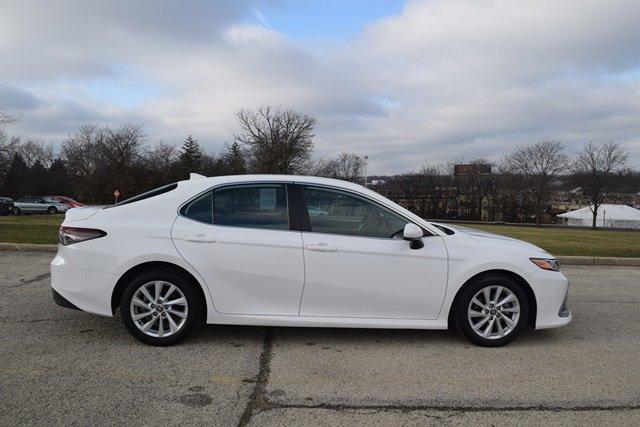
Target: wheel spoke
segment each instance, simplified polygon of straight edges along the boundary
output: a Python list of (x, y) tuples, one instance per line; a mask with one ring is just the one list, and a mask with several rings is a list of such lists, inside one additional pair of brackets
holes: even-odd
[(502, 313), (506, 312), (513, 313), (518, 313), (520, 312), (520, 308), (517, 306), (513, 307), (500, 308)]
[(486, 287), (485, 289), (484, 287), (483, 293), (485, 300), (485, 304), (488, 305), (491, 301), (492, 303), (491, 296), (491, 289), (490, 287)]
[(182, 313), (172, 309), (169, 309), (165, 310), (169, 313), (170, 313), (181, 318), (186, 318), (187, 316), (187, 314), (186, 313)]
[(472, 326), (472, 328), (474, 331), (478, 331), (481, 327), (489, 321), (489, 317), (485, 317), (483, 320)]
[(150, 294), (146, 288), (145, 286), (144, 286), (140, 288), (140, 292), (147, 298), (149, 302), (154, 302), (155, 300)]
[(165, 299), (165, 302), (172, 293), (173, 293), (176, 288), (175, 285), (171, 284), (168, 290), (165, 294), (163, 298), (164, 301)]
[(161, 337), (165, 336), (164, 335), (163, 319), (162, 316), (158, 316), (159, 322), (158, 336)]
[(478, 311), (473, 310), (469, 310), (469, 316), (472, 317), (485, 317), (486, 315), (485, 313)]
[(158, 317), (153, 317), (151, 320), (142, 326), (141, 330), (145, 332), (148, 332), (158, 319)]
[(161, 292), (163, 285), (163, 283), (159, 281), (155, 281), (154, 286), (155, 284), (155, 297), (156, 301), (161, 298)]
[(148, 310), (151, 310), (150, 306), (146, 303), (143, 302), (143, 301), (136, 297), (133, 297), (132, 302), (132, 304), (139, 307), (144, 308)]
[(484, 304), (480, 302), (477, 298), (478, 297), (474, 297), (471, 302), (479, 306), (483, 309), (488, 309), (488, 307)]
[(484, 331), (482, 333), (483, 336), (488, 336), (491, 332), (492, 331), (495, 320), (495, 318), (494, 318), (490, 320), (488, 325)]
[(513, 293), (509, 293), (509, 295), (499, 302), (498, 301), (497, 306), (501, 306), (509, 302), (515, 301), (516, 299), (515, 295)]
[(171, 332), (174, 333), (178, 330), (178, 326), (173, 319), (169, 313), (167, 313), (166, 317), (168, 321), (170, 329)]
[(181, 305), (186, 304), (186, 300), (184, 297), (180, 297), (180, 298), (170, 301), (164, 303), (164, 305), (172, 305), (170, 306), (177, 305)]
[(496, 322), (499, 335), (501, 338), (504, 337), (505, 333), (500, 320), (501, 320), (500, 318), (496, 318)]
[(501, 313), (499, 313), (503, 320), (504, 318), (505, 322), (509, 328), (513, 329), (515, 326), (515, 325), (514, 321), (507, 316)]
[(132, 318), (135, 322), (135, 320), (139, 320), (145, 317), (149, 316), (153, 314), (153, 310), (146, 312), (137, 314), (132, 316)]
[(494, 304), (498, 301), (500, 296), (502, 293), (504, 288), (501, 286), (497, 286), (496, 289), (496, 291), (493, 302), (494, 302)]

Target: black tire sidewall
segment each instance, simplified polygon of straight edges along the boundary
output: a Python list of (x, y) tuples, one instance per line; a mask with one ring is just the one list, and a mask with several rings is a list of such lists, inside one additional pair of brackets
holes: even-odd
[[(201, 312), (202, 301), (192, 282), (181, 273), (168, 269), (159, 268), (140, 273), (133, 278), (124, 290), (120, 304), (120, 311), (124, 325), (135, 338), (147, 344), (157, 346), (167, 346), (176, 344), (188, 336), (199, 322), (202, 313)], [(187, 321), (181, 330), (174, 334), (163, 338), (148, 336), (138, 329), (131, 317), (130, 310), (130, 302), (137, 290), (144, 284), (155, 280), (162, 280), (173, 284), (181, 290), (185, 296), (189, 307), (188, 312)]]
[[(493, 274), (479, 278), (465, 288), (462, 293), (456, 304), (455, 311), (456, 324), (465, 337), (477, 345), (485, 347), (497, 347), (505, 345), (515, 340), (526, 326), (529, 312), (529, 304), (525, 293), (521, 285), (515, 280), (505, 275)], [(472, 328), (468, 320), (467, 311), (470, 301), (477, 292), (485, 287), (492, 285), (499, 285), (509, 289), (515, 294), (519, 301), (520, 309), (520, 315), (517, 325), (509, 334), (502, 338), (494, 339), (483, 338), (476, 333)]]
[(57, 208), (53, 207), (51, 207), (47, 209), (47, 213), (50, 214), (56, 214), (58, 212)]

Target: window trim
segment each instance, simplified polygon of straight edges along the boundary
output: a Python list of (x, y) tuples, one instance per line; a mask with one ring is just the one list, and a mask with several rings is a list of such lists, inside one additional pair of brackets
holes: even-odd
[(363, 199), (383, 209), (390, 211), (404, 219), (408, 223), (414, 224), (423, 230), (423, 237), (429, 237), (434, 236), (434, 234), (421, 225), (410, 219), (401, 213), (361, 193), (340, 187), (321, 184), (309, 183), (293, 183), (299, 187), (304, 204), (300, 210), (306, 219), (306, 224), (308, 224), (308, 229), (302, 229), (299, 231), (335, 236), (358, 238), (375, 239), (388, 241), (389, 240), (398, 240), (392, 237), (385, 237), (363, 236), (345, 234), (329, 233), (316, 231), (312, 231), (304, 192), (305, 187), (313, 187), (322, 190), (327, 190), (336, 192), (340, 192)]
[[(184, 202), (178, 207), (177, 212), (178, 216), (186, 219), (192, 221), (210, 226), (232, 228), (270, 231), (279, 232), (300, 232), (299, 228), (295, 229), (291, 228), (293, 224), (291, 214), (291, 203), (289, 195), (289, 186), (294, 183), (290, 181), (248, 181), (244, 182), (234, 182), (218, 184), (208, 188), (198, 193)], [(254, 187), (260, 185), (280, 185), (285, 187), (285, 191), (287, 206), (287, 213), (288, 229), (276, 229), (218, 224), (215, 223), (215, 215), (214, 211), (215, 205), (215, 191), (223, 189), (227, 187), (243, 187), (245, 186)], [(181, 213), (184, 207), (208, 192), (212, 192), (212, 217), (213, 223), (204, 222), (186, 216)]]

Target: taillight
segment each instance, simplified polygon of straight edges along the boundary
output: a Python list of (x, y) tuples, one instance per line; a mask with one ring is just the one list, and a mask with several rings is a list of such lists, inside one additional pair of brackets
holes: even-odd
[(69, 227), (61, 226), (59, 232), (59, 243), (64, 246), (80, 242), (98, 238), (105, 236), (107, 233), (101, 230), (95, 229), (85, 228)]

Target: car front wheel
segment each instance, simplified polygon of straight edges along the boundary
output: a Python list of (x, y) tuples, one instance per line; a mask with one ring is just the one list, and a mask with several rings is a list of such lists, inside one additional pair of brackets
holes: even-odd
[(510, 277), (496, 274), (483, 277), (473, 283), (464, 290), (456, 305), (455, 314), (458, 327), (469, 340), (478, 345), (488, 347), (495, 347), (502, 346), (516, 339), (525, 326), (528, 315), (529, 305), (525, 294), (520, 284)]
[(18, 207), (14, 206), (12, 209), (12, 213), (15, 215), (20, 215), (21, 213), (21, 209)]
[(57, 208), (53, 207), (49, 207), (47, 210), (47, 213), (50, 214), (54, 214), (58, 213), (58, 212)]
[(169, 269), (155, 269), (143, 273), (135, 277), (128, 285), (123, 294), (120, 308), (124, 324), (131, 334), (139, 340), (149, 345), (164, 346), (176, 344), (184, 339), (195, 328), (201, 314), (201, 301), (191, 282), (181, 274)]

